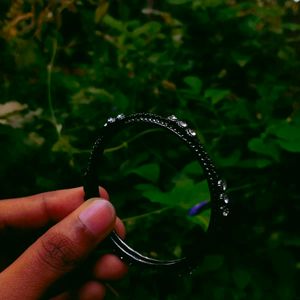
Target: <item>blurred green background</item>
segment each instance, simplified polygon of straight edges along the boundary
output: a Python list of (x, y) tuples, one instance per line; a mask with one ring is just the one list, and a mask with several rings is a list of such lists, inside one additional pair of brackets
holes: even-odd
[[(205, 256), (191, 276), (178, 277), (160, 272), (132, 267), (126, 279), (109, 285), (108, 299), (253, 299), (299, 299), (299, 225), (300, 79), (300, 2), (293, 0), (223, 0), (109, 1), (2, 0), (0, 4), (0, 164), (1, 198), (19, 197), (44, 191), (80, 186), (91, 146), (107, 118), (122, 113), (151, 112), (167, 116), (173, 114), (189, 123), (195, 130), (223, 177), (227, 180), (232, 209), (228, 218), (229, 226), (227, 246)], [(131, 244), (141, 247), (150, 255), (180, 256), (184, 247), (192, 250), (194, 244), (201, 245), (201, 230), (207, 228), (209, 213), (204, 213), (194, 218), (186, 217), (186, 208), (208, 198), (206, 185), (198, 166), (179, 142), (161, 131), (144, 128), (134, 128), (115, 137), (107, 149), (99, 177), (100, 184), (106, 187), (120, 215), (125, 219)]]

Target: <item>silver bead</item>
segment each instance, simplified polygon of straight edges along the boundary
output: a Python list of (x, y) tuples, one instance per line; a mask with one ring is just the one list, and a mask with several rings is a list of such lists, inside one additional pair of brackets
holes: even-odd
[(115, 122), (115, 118), (111, 117), (109, 118), (108, 118), (107, 122), (110, 123), (111, 123)]
[(224, 193), (225, 194), (221, 194), (220, 196), (220, 200), (224, 202), (226, 204), (230, 203), (229, 202), (229, 198), (228, 195)]
[(172, 121), (177, 121), (177, 117), (175, 115), (171, 115), (166, 118)]
[(217, 184), (218, 184), (218, 186), (222, 188), (223, 191), (226, 191), (227, 187), (227, 185), (225, 181), (223, 180), (219, 180)]
[(229, 209), (227, 208), (225, 209), (224, 209), (223, 213), (222, 213), (224, 217), (228, 216), (229, 214)]
[(224, 203), (228, 204), (229, 202), (229, 197), (225, 194), (223, 199)]
[(120, 114), (118, 115), (117, 115), (116, 119), (121, 120), (125, 118), (125, 115), (124, 114)]
[(188, 135), (193, 137), (196, 136), (196, 132), (195, 131), (191, 129), (187, 129), (187, 133)]
[(187, 127), (187, 123), (183, 121), (178, 121), (177, 124), (181, 127), (186, 128)]

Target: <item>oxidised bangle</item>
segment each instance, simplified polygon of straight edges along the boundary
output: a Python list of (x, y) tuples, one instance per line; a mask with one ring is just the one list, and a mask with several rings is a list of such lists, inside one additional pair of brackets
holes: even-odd
[[(210, 158), (198, 140), (195, 131), (188, 127), (187, 123), (178, 119), (173, 115), (166, 118), (150, 113), (137, 113), (127, 116), (120, 114), (114, 118), (110, 117), (104, 125), (100, 135), (93, 146), (89, 160), (87, 170), (84, 176), (84, 182), (85, 200), (94, 197), (99, 197), (99, 193), (96, 172), (102, 158), (103, 151), (105, 146), (114, 135), (132, 125), (142, 123), (147, 124), (153, 127), (159, 127), (165, 129), (179, 137), (190, 149), (203, 169), (207, 180), (211, 198), (209, 205), (211, 209), (210, 223), (207, 231), (207, 235), (214, 238), (222, 229), (225, 217), (229, 214), (229, 199), (226, 193), (226, 184), (219, 176)], [(120, 257), (129, 263), (137, 263), (143, 265), (162, 267), (188, 267), (193, 262), (194, 264), (194, 258), (184, 257), (184, 258), (169, 260), (159, 260), (148, 257), (141, 254), (129, 246), (113, 231), (109, 237), (116, 251)], [(192, 216), (209, 204), (203, 203), (190, 210)]]

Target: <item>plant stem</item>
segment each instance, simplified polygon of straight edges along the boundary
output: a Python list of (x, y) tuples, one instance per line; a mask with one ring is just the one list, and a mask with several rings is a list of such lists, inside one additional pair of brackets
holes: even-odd
[(128, 141), (123, 142), (120, 144), (114, 147), (108, 148), (104, 150), (104, 153), (107, 153), (116, 151), (121, 149), (124, 148), (128, 147), (128, 144), (141, 137), (146, 134), (162, 130), (157, 128), (156, 129), (152, 129), (146, 130), (140, 133), (135, 135), (135, 136), (130, 139), (126, 140)]
[(51, 116), (52, 123), (54, 124), (58, 137), (60, 137), (60, 127), (57, 121), (57, 120), (54, 109), (51, 92), (52, 86), (52, 73), (54, 62), (56, 56), (57, 50), (57, 41), (55, 38), (53, 41), (53, 45), (51, 59), (47, 67), (47, 92), (48, 104)]
[(159, 214), (167, 210), (171, 209), (171, 207), (166, 207), (164, 208), (163, 208), (146, 213), (139, 215), (137, 215), (135, 216), (122, 219), (123, 222), (129, 222), (136, 221), (136, 220), (148, 217), (154, 214)]
[[(149, 217), (150, 216), (155, 214), (159, 214), (163, 212), (171, 209), (173, 207), (166, 207), (146, 213), (134, 216), (122, 219), (123, 222), (130, 222), (145, 218)], [(254, 184), (247, 184), (240, 186), (231, 188), (227, 191), (231, 192), (239, 190), (241, 190), (254, 186)], [(206, 220), (204, 219), (203, 219), (204, 221)]]

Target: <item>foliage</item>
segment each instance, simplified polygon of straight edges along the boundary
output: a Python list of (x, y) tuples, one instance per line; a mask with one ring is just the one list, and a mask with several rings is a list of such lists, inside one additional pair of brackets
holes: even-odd
[[(132, 269), (126, 280), (112, 285), (123, 299), (296, 299), (296, 279), (299, 274), (299, 249), (300, 241), (298, 233), (299, 198), (298, 175), (300, 144), (299, 31), (299, 4), (291, 0), (259, 0), (255, 1), (217, 0), (120, 1), (24, 1), (1, 1), (0, 8), (0, 75), (1, 197), (17, 197), (48, 190), (81, 185), (83, 173), (91, 146), (106, 118), (119, 114), (145, 111), (166, 115), (175, 114), (193, 127), (229, 185), (232, 208), (231, 216), (227, 218), (231, 225), (226, 247), (205, 257), (191, 276), (179, 278), (156, 271)], [(194, 218), (185, 217), (186, 209), (208, 197), (207, 190), (201, 171), (178, 141), (157, 130), (138, 130), (134, 128), (114, 139), (107, 149), (100, 176), (102, 185), (108, 189), (120, 215), (124, 217), (132, 244), (138, 246), (147, 245), (151, 255), (161, 254), (180, 256), (182, 251), (181, 245), (191, 249), (198, 236), (190, 233), (197, 224), (207, 229), (209, 212)]]

